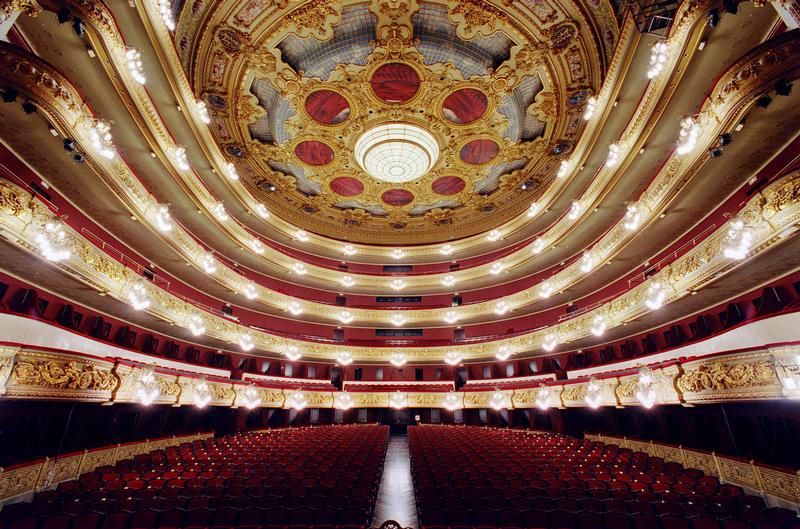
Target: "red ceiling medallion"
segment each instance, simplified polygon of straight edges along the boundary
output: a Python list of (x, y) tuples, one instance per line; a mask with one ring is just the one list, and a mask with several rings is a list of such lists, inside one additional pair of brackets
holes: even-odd
[(436, 179), (431, 186), (433, 191), (440, 195), (453, 195), (462, 191), (465, 187), (466, 183), (462, 178), (454, 176), (446, 176)]
[(403, 103), (413, 98), (416, 94), (421, 83), (419, 75), (412, 67), (401, 63), (391, 63), (379, 67), (374, 73), (371, 80), (371, 86), (375, 96), (384, 101), (390, 103)]
[(402, 206), (408, 204), (413, 201), (414, 195), (409, 191), (402, 189), (392, 189), (385, 192), (381, 195), (381, 199), (387, 204), (393, 206)]
[(470, 142), (464, 145), (461, 150), (460, 155), (464, 162), (475, 165), (487, 163), (496, 157), (499, 152), (499, 147), (497, 143), (488, 139), (478, 139)]
[(295, 148), (295, 154), (299, 159), (308, 164), (318, 166), (329, 164), (333, 159), (333, 150), (327, 145), (318, 141), (311, 140), (300, 142)]
[(446, 97), (443, 103), (443, 114), (448, 121), (458, 124), (466, 124), (471, 123), (482, 117), (488, 108), (488, 100), (486, 96), (478, 90), (470, 88), (464, 88), (456, 91)]
[(364, 184), (358, 179), (351, 177), (337, 177), (330, 182), (330, 187), (333, 192), (340, 195), (349, 197), (358, 195), (362, 193), (364, 189)]
[(309, 94), (305, 101), (305, 110), (314, 120), (322, 124), (333, 125), (341, 123), (347, 119), (350, 113), (350, 108), (349, 104), (345, 98), (336, 92), (329, 90), (318, 90)]

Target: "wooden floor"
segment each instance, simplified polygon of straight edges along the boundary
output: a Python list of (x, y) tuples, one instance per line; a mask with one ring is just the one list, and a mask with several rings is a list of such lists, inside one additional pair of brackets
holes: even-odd
[(418, 523), (416, 505), (410, 468), (410, 462), (407, 436), (393, 435), (390, 440), (381, 482), (378, 493), (374, 516), (372, 522), (372, 527), (377, 527), (387, 520), (397, 521), (401, 526), (418, 529)]

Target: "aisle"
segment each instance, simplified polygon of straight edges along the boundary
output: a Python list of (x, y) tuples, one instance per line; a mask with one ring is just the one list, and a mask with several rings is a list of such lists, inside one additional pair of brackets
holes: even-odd
[(372, 526), (377, 527), (386, 520), (396, 520), (401, 526), (418, 529), (417, 513), (410, 468), (410, 462), (408, 444), (408, 439), (406, 435), (397, 435), (390, 438), (387, 454), (380, 486), (378, 492)]

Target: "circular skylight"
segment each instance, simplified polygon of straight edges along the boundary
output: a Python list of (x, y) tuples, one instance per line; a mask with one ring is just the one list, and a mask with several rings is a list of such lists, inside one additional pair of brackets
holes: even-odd
[(415, 180), (425, 175), (437, 161), (440, 153), (438, 144), (433, 136), (421, 127), (406, 123), (389, 123), (379, 125), (363, 133), (357, 140), (355, 146), (355, 157), (360, 166), (375, 179), (392, 183), (401, 183)]

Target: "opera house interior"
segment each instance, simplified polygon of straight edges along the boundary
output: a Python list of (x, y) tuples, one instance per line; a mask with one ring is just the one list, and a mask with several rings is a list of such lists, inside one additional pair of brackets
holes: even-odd
[(800, 529), (800, 0), (0, 0), (0, 529)]

